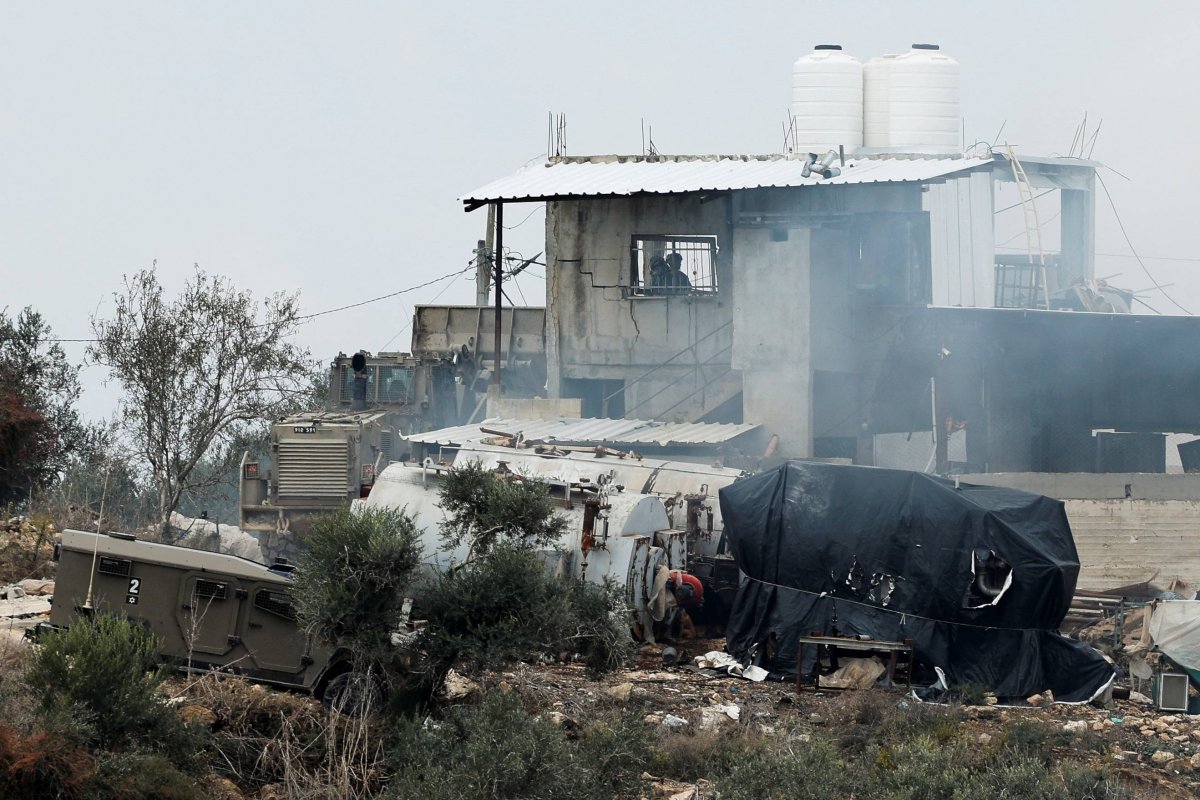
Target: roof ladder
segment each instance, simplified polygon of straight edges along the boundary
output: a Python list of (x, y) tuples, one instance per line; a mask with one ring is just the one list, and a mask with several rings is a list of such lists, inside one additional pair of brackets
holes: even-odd
[(1039, 267), (1039, 277), (1042, 299), (1045, 310), (1050, 310), (1048, 285), (1044, 251), (1042, 245), (1039, 217), (1036, 204), (1036, 198), (1026, 173), (1011, 145), (1007, 145), (1006, 150), (1020, 198), (1024, 217), (1027, 252), (1030, 265)]

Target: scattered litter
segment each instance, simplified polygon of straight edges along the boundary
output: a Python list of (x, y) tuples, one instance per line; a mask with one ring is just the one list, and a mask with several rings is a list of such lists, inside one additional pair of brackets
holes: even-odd
[(716, 727), (724, 723), (726, 718), (737, 722), (740, 718), (740, 708), (734, 704), (715, 704), (701, 710), (701, 717), (700, 728), (705, 729)]
[(671, 714), (667, 714), (662, 719), (662, 725), (673, 730), (679, 730), (688, 725), (688, 723), (686, 719)]
[(702, 656), (698, 656), (694, 660), (695, 665), (701, 669), (709, 669), (757, 682), (764, 681), (768, 673), (765, 669), (755, 666), (744, 666), (729, 654), (721, 651), (711, 651)]

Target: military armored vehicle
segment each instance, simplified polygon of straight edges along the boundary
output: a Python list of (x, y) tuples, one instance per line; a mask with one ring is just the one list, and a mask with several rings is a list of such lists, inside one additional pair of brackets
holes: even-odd
[(391, 462), (402, 457), (394, 448), (400, 443), (391, 413), (383, 408), (357, 412), (322, 411), (297, 414), (279, 420), (271, 427), (270, 458), (271, 468), (247, 454), (243, 456), (240, 479), (240, 529), (254, 533), (305, 533), (312, 517), (349, 503), (368, 494), (377, 474)]
[(127, 534), (101, 534), (65, 529), (60, 543), (56, 587), (49, 624), (53, 628), (67, 628), (85, 613), (117, 613), (147, 625), (159, 640), (162, 660), (189, 671), (215, 669), (239, 674), (260, 682), (312, 692), (329, 702), (350, 680), (350, 661), (347, 652), (317, 643), (297, 626), (289, 566), (268, 567), (239, 557), (138, 540)]

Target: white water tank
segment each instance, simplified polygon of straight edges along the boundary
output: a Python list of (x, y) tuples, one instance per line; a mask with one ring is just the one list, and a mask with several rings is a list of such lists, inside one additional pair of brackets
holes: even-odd
[(891, 152), (926, 154), (957, 154), (962, 152), (960, 104), (960, 67), (956, 60), (940, 52), (936, 45), (914, 44), (910, 53), (875, 57), (864, 66), (864, 130), (864, 147)]
[(817, 45), (813, 52), (800, 57), (793, 65), (791, 112), (794, 118), (795, 153), (823, 153), (843, 145), (847, 152), (852, 152), (863, 145), (863, 65), (859, 60), (843, 52), (839, 45)]

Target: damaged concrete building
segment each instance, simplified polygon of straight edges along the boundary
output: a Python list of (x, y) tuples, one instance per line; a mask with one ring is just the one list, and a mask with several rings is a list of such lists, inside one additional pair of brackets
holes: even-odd
[[(1178, 548), (1160, 547), (1161, 561), (1147, 565), (1129, 528), (1175, 537), (1177, 515), (1153, 504), (1196, 501), (1192, 478), (1168, 476), (1168, 434), (1200, 434), (1200, 324), (1193, 318), (1130, 314), (1132, 297), (1095, 279), (1097, 163), (1081, 158), (1035, 157), (992, 146), (962, 147), (955, 72), (953, 120), (933, 119), (925, 143), (893, 137), (892, 146), (870, 147), (870, 112), (862, 138), (804, 133), (787, 152), (773, 155), (556, 155), (462, 196), (465, 208), (546, 203), (545, 392), (550, 399), (577, 398), (584, 416), (757, 424), (779, 438), (778, 455), (959, 474), (1104, 506), (1072, 515), (1084, 563), (1081, 587), (1172, 577)], [(1027, 252), (1015, 256), (997, 245), (996, 220), (1002, 198), (1015, 196), (1026, 217)], [(1058, 249), (1042, 248), (1042, 233), (1054, 218)]]

